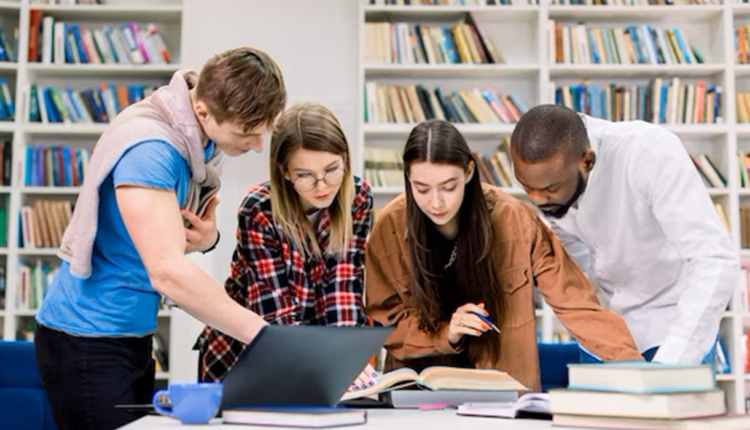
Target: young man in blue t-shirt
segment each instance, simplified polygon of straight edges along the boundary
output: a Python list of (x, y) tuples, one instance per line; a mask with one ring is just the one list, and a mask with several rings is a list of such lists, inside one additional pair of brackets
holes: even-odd
[(146, 99), (122, 111), (97, 142), (76, 207), (59, 253), (64, 260), (38, 313), (35, 340), (37, 363), (58, 429), (112, 429), (140, 417), (114, 407), (118, 404), (149, 404), (154, 391), (154, 366), (151, 355), (152, 333), (157, 329), (157, 313), (162, 295), (202, 321), (248, 344), (265, 323), (259, 316), (233, 301), (216, 281), (185, 255), (189, 252), (211, 250), (218, 240), (215, 212), (221, 160), (224, 154), (235, 156), (262, 148), (264, 135), (284, 106), (287, 97), (281, 72), (273, 60), (262, 51), (243, 47), (224, 52), (207, 61), (199, 75), (188, 71), (176, 72), (170, 83)]

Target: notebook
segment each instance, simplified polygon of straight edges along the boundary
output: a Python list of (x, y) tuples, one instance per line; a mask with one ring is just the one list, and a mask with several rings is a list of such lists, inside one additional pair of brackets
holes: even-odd
[(531, 392), (521, 395), (516, 402), (496, 403), (485, 403), (483, 402), (463, 404), (458, 407), (457, 414), (464, 416), (474, 416), (504, 418), (519, 418), (552, 419), (550, 411), (549, 397), (548, 393)]
[(336, 408), (314, 407), (303, 408), (299, 407), (266, 407), (262, 408), (235, 408), (225, 409), (222, 414), (224, 424), (241, 424), (265, 426), (316, 428), (335, 427), (362, 424), (367, 423), (367, 413), (363, 410)]

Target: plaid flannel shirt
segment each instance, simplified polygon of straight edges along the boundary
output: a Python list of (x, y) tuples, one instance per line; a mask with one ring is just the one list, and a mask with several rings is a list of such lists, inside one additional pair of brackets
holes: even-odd
[[(355, 177), (355, 197), (352, 207), (353, 235), (344, 259), (324, 254), (320, 260), (305, 259), (302, 250), (296, 248), (280, 227), (272, 221), (270, 186), (267, 181), (250, 189), (245, 197), (238, 214), (237, 246), (233, 256), (230, 275), (225, 284), (226, 291), (234, 300), (260, 315), (270, 324), (355, 326), (369, 324), (363, 301), (365, 245), (371, 224), (371, 214), (373, 201), (370, 186), (363, 180)], [(195, 346), (200, 352), (200, 379), (206, 381), (221, 381), (236, 361), (245, 346), (243, 343), (210, 327), (205, 327)], [(329, 209), (321, 209), (315, 228), (318, 242), (322, 250), (328, 245), (331, 224)]]

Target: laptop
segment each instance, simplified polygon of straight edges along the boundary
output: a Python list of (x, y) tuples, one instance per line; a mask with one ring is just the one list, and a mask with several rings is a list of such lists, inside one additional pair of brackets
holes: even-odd
[(222, 408), (257, 406), (315, 406), (330, 407), (335, 406), (369, 361), (382, 347), (394, 327), (356, 327), (267, 325), (243, 351), (234, 365), (224, 378), (223, 385)]

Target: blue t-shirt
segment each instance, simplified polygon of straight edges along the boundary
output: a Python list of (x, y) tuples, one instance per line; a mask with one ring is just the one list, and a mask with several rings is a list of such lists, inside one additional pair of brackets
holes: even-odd
[[(116, 185), (127, 184), (175, 191), (180, 207), (185, 205), (191, 172), (187, 161), (167, 142), (154, 140), (136, 143), (125, 152), (102, 184), (99, 191), (100, 200), (98, 216), (98, 226), (92, 253), (92, 266), (91, 275), (84, 279), (71, 274), (68, 261), (63, 261), (59, 270), (53, 280), (36, 318), (40, 324), (76, 335), (91, 336), (144, 336), (156, 330), (160, 296), (151, 284), (145, 267), (126, 229), (117, 204), (115, 192)], [(213, 142), (205, 149), (207, 159), (213, 154)]]

